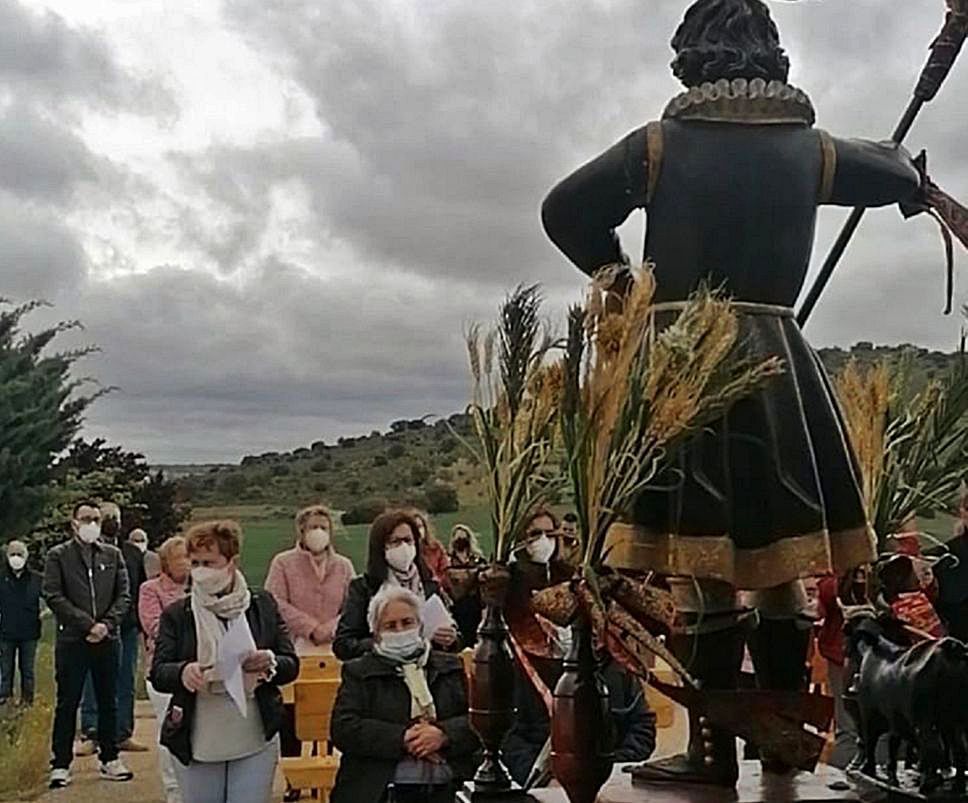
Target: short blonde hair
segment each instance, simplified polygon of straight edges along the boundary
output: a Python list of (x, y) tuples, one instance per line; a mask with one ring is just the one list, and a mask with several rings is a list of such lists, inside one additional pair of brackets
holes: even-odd
[(180, 535), (176, 535), (165, 540), (157, 550), (157, 554), (160, 562), (161, 570), (164, 574), (169, 574), (170, 562), (174, 552), (179, 548), (185, 549), (187, 554), (187, 541), (185, 537)]
[(330, 531), (334, 530), (334, 521), (331, 511), (325, 506), (321, 504), (314, 504), (306, 507), (298, 511), (295, 516), (295, 526), (297, 535), (301, 535), (302, 528), (310, 517), (318, 515), (324, 517), (328, 521)]
[(187, 550), (190, 554), (202, 548), (214, 545), (223, 556), (230, 559), (238, 555), (241, 549), (242, 535), (241, 526), (235, 520), (213, 520), (199, 523), (191, 527), (185, 536)]

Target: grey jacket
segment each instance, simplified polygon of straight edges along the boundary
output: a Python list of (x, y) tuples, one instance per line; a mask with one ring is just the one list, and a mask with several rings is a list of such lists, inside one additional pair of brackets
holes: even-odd
[(88, 546), (73, 538), (49, 551), (46, 559), (43, 584), (43, 594), (57, 621), (57, 639), (67, 641), (82, 641), (96, 622), (102, 622), (108, 626), (110, 639), (117, 638), (121, 622), (131, 603), (130, 598), (128, 573), (121, 552), (117, 547), (101, 543)]

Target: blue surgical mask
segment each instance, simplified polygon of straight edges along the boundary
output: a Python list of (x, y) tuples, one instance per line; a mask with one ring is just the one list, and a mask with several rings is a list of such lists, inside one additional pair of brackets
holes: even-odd
[(417, 658), (426, 648), (426, 642), (421, 634), (420, 627), (403, 631), (382, 633), (374, 648), (378, 654), (395, 661), (404, 662)]

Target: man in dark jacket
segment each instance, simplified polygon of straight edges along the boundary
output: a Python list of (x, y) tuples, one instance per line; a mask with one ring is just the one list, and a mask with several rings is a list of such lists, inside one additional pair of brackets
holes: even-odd
[[(614, 761), (618, 764), (644, 761), (652, 755), (656, 744), (656, 717), (647, 705), (641, 683), (610, 660), (601, 672), (608, 690), (615, 739)], [(514, 724), (505, 739), (503, 747), (503, 759), (513, 779), (520, 784), (525, 784), (540, 753), (550, 736), (550, 722), (546, 706), (528, 679), (522, 672), (518, 672), (515, 687), (515, 705), (517, 709)]]
[(128, 576), (120, 550), (100, 541), (101, 513), (93, 502), (80, 502), (74, 507), (71, 523), (72, 539), (49, 550), (44, 570), (43, 593), (56, 618), (55, 670), (57, 697), (52, 738), (52, 758), (51, 788), (61, 788), (70, 783), (70, 768), (78, 705), (87, 673), (91, 673), (98, 704), (98, 728), (102, 779), (129, 780), (133, 775), (117, 757), (117, 672), (121, 623), (130, 604)]
[(21, 687), (21, 703), (27, 706), (34, 701), (34, 666), (37, 642), (41, 633), (40, 610), (41, 580), (39, 575), (27, 568), (28, 549), (22, 541), (11, 541), (6, 548), (6, 567), (0, 567), (0, 706), (12, 698), (15, 663), (19, 664)]
[[(122, 529), (121, 509), (114, 502), (105, 502), (100, 505), (102, 542), (118, 547), (121, 551), (128, 574), (131, 603), (122, 621), (120, 631), (120, 646), (117, 685), (118, 729), (117, 742), (119, 750), (130, 752), (144, 752), (148, 748), (133, 739), (134, 723), (135, 679), (141, 630), (137, 615), (137, 604), (141, 585), (147, 578), (144, 562), (144, 552), (130, 539), (133, 535), (140, 544), (143, 535), (146, 546), (147, 538), (143, 530), (134, 529), (127, 540), (119, 540)], [(79, 755), (89, 755), (96, 751), (98, 709), (90, 677), (85, 684), (81, 702), (81, 719), (82, 741), (75, 753)]]

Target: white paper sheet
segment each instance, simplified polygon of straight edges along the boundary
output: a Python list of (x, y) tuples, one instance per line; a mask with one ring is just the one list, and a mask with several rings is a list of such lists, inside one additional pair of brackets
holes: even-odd
[(439, 628), (449, 626), (454, 626), (454, 622), (449, 611), (439, 596), (436, 593), (426, 600), (421, 612), (422, 626), (422, 632), (424, 637), (429, 639)]
[(219, 646), (218, 656), (215, 667), (224, 684), (226, 690), (244, 718), (247, 714), (247, 706), (242, 661), (256, 649), (247, 621), (243, 615), (235, 618), (230, 624)]

